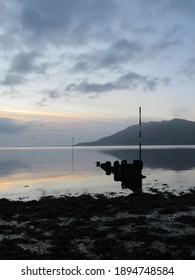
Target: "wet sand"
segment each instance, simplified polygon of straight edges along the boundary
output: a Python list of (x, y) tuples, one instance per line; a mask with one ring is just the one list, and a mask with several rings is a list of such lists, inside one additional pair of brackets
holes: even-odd
[(52, 197), (46, 197), (42, 198), (38, 201), (10, 201), (6, 199), (0, 199), (0, 259), (5, 259), (10, 260), (17, 259), (21, 260), (26, 259), (30, 260), (37, 259), (49, 259), (53, 260), (58, 259), (76, 260), (84, 259), (88, 260), (109, 259), (111, 260), (132, 259), (148, 260), (153, 259), (183, 259), (181, 260), (195, 259), (195, 190), (193, 187), (188, 193), (178, 196), (168, 193), (138, 194), (132, 194), (128, 196), (112, 197), (109, 198), (103, 195), (89, 196), (91, 195), (83, 195), (76, 197), (67, 196), (58, 198)]

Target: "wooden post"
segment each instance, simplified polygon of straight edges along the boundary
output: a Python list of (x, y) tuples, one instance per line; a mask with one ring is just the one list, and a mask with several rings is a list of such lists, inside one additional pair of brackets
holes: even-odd
[(142, 156), (141, 155), (141, 135), (142, 137), (141, 132), (141, 107), (139, 107), (139, 160), (141, 161)]

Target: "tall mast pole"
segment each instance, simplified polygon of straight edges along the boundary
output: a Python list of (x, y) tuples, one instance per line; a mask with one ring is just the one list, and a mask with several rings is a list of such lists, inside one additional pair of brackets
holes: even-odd
[(72, 137), (72, 170), (74, 173), (74, 137)]
[(142, 157), (141, 156), (141, 136), (142, 138), (141, 131), (141, 107), (139, 107), (139, 158), (140, 162)]

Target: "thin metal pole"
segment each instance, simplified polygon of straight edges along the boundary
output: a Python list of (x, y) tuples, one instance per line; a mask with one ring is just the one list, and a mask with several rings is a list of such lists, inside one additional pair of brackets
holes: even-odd
[(139, 107), (139, 160), (141, 161), (142, 156), (141, 153), (141, 144), (142, 146), (141, 141), (141, 136), (142, 138), (141, 131), (141, 107)]
[(72, 137), (72, 170), (74, 173), (74, 137)]

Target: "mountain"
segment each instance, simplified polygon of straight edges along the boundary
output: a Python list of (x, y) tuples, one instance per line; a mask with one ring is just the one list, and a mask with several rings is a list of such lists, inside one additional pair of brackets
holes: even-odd
[[(195, 145), (195, 122), (182, 119), (173, 119), (169, 121), (152, 122), (142, 123), (142, 144), (145, 145)], [(81, 146), (90, 145), (90, 146), (97, 145), (136, 145), (139, 143), (139, 125), (137, 124), (127, 127), (127, 128), (107, 137), (104, 137), (96, 141), (84, 143), (80, 143), (77, 145)]]

